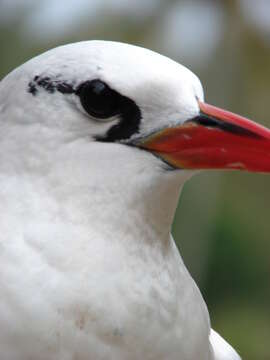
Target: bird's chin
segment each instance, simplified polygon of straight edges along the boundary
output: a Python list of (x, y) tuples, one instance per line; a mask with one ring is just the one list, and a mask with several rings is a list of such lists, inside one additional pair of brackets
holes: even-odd
[(161, 167), (168, 173), (173, 176), (175, 176), (185, 180), (185, 181), (190, 179), (193, 176), (202, 172), (202, 170), (200, 169), (192, 169), (184, 168), (180, 166), (176, 166), (168, 159), (166, 157), (152, 151), (152, 155), (156, 157), (160, 160)]

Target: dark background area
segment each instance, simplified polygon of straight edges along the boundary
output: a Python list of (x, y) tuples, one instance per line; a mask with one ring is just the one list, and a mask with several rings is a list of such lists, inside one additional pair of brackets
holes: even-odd
[[(128, 42), (150, 48), (172, 58), (188, 67), (199, 76), (204, 86), (206, 101), (244, 115), (270, 127), (270, 0), (229, 0), (225, 1), (197, 0), (182, 1), (142, 0), (69, 0), (65, 1), (47, 0), (0, 0), (0, 77), (35, 55), (58, 45), (88, 39), (104, 39)], [(195, 177), (186, 184), (180, 201), (173, 228), (174, 237), (189, 269), (201, 289), (210, 311), (212, 326), (234, 346), (245, 360), (270, 360), (270, 221), (270, 176), (237, 172), (205, 172)], [(14, 101), (16, 101), (16, 88), (14, 88)]]

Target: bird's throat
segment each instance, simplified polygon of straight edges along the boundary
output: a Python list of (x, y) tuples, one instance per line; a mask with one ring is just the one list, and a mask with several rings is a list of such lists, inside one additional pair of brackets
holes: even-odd
[[(156, 158), (152, 155), (139, 150), (133, 153), (134, 149), (128, 149), (116, 145), (110, 147), (116, 153), (108, 158), (108, 150), (100, 147), (100, 151), (89, 154), (90, 161), (86, 162), (86, 157), (84, 152), (77, 151), (75, 156), (71, 153), (67, 160), (59, 162), (58, 167), (54, 169), (49, 179), (52, 185), (50, 188), (56, 198), (59, 193), (64, 194), (61, 198), (63, 210), (72, 223), (87, 225), (96, 232), (105, 237), (109, 237), (113, 234), (121, 238), (129, 238), (133, 241), (139, 238), (145, 240), (168, 239), (178, 201), (180, 191), (185, 181), (191, 175), (185, 171), (168, 171), (163, 168), (161, 160)], [(127, 157), (129, 153), (133, 156), (132, 161)], [(59, 184), (57, 189), (54, 184)]]

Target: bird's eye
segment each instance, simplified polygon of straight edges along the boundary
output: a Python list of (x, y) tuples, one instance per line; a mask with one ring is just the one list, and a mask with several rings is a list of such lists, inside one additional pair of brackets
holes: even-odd
[(105, 119), (114, 116), (120, 112), (120, 105), (121, 95), (114, 90), (110, 88), (107, 84), (97, 79), (93, 80), (87, 81), (79, 86), (76, 92), (80, 99), (81, 104), (85, 111), (89, 114), (97, 118)]

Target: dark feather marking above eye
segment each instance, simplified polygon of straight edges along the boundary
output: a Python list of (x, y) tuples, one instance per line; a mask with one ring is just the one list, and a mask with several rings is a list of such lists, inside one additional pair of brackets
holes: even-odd
[(42, 77), (38, 75), (36, 75), (28, 84), (28, 89), (26, 90), (34, 96), (38, 95), (38, 88), (42, 88), (49, 93), (53, 94), (56, 90), (57, 91), (63, 94), (70, 94), (75, 93), (75, 90), (72, 85), (64, 81), (52, 79), (48, 76)]
[[(118, 123), (114, 125), (109, 129), (105, 135), (101, 136), (96, 136), (96, 141), (107, 142), (117, 142), (128, 139), (134, 134), (139, 132), (140, 125), (141, 121), (141, 113), (140, 109), (134, 101), (129, 98), (119, 94), (120, 107), (120, 111), (118, 115), (120, 119)], [(78, 95), (78, 90), (83, 83), (75, 87), (71, 84), (65, 81), (50, 78), (49, 76), (44, 76), (36, 75), (28, 84), (27, 92), (28, 92), (34, 96), (38, 95), (40, 87), (43, 88), (47, 93), (52, 94), (57, 91), (63, 94), (74, 94)]]
[(29, 82), (28, 85), (28, 89), (26, 90), (34, 96), (36, 95), (38, 91), (37, 88), (36, 84), (33, 82)]
[(58, 91), (63, 94), (70, 94), (75, 93), (75, 91), (73, 87), (69, 84), (65, 82), (61, 82), (56, 85), (57, 91)]
[(37, 85), (39, 85), (39, 86), (44, 88), (47, 92), (52, 93), (56, 92), (55, 91), (55, 86), (53, 82), (50, 77), (46, 77), (42, 78), (38, 78), (37, 81)]

